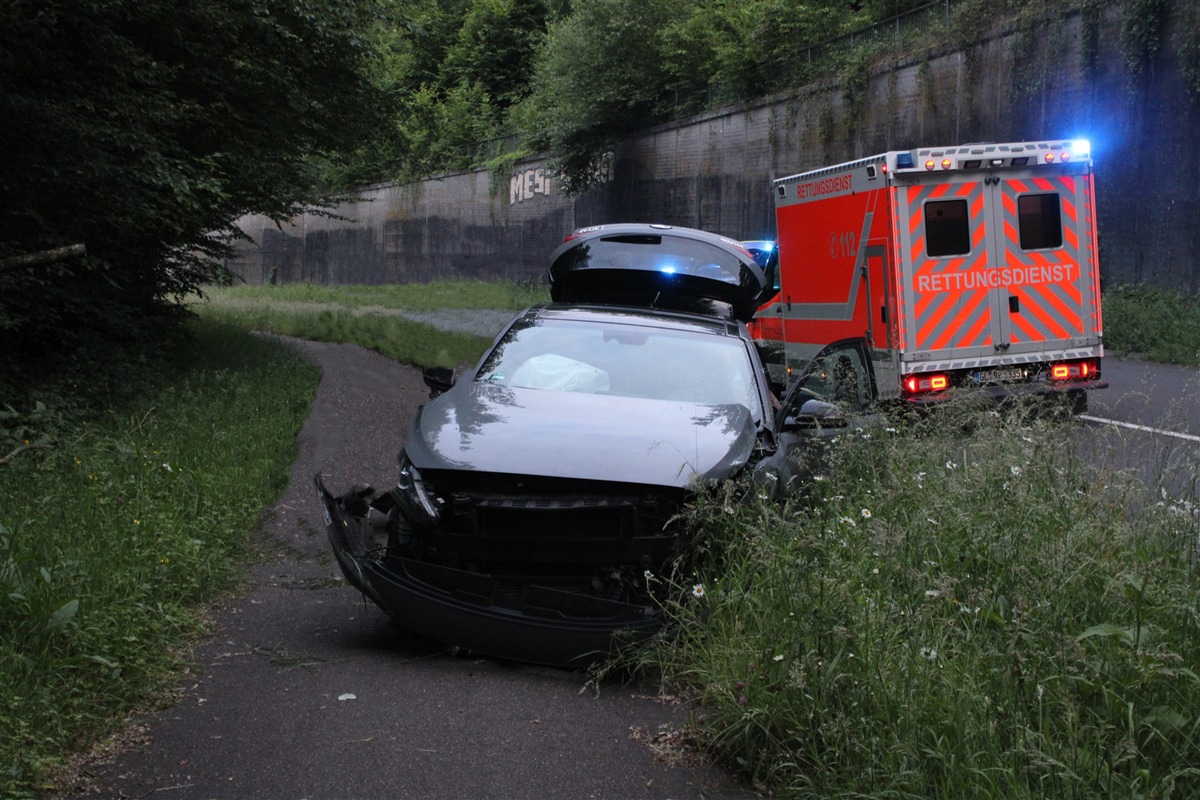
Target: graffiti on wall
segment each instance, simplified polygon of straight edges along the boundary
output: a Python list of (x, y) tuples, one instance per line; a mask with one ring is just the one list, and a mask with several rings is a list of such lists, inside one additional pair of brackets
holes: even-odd
[(530, 200), (539, 195), (548, 196), (552, 195), (552, 173), (541, 167), (521, 170), (514, 172), (510, 178), (510, 206)]
[[(512, 172), (510, 179), (509, 199), (510, 205), (516, 205), (533, 199), (538, 196), (548, 197), (557, 192), (554, 172), (544, 167), (530, 167)], [(593, 187), (608, 183), (613, 179), (615, 168), (615, 153), (609, 152), (600, 158), (589, 183)]]

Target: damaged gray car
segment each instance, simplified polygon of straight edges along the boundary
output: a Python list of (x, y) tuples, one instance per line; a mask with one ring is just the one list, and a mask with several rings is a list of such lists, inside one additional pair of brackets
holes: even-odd
[(668, 574), (687, 553), (691, 535), (681, 511), (693, 492), (748, 474), (762, 490), (779, 497), (808, 480), (814, 442), (844, 427), (843, 407), (822, 397), (828, 373), (820, 364), (849, 364), (861, 398), (869, 397), (867, 361), (855, 344), (829, 347), (794, 384), (782, 402), (775, 400), (754, 342), (744, 328), (765, 288), (762, 270), (738, 242), (700, 231), (652, 225), (610, 225), (577, 231), (552, 254), (550, 273), (552, 303), (533, 306), (512, 319), (474, 369), (455, 379), (450, 370), (425, 370), (432, 399), (420, 409), (399, 459), (399, 481), (384, 491), (362, 486), (336, 496), (316, 477), (331, 546), (348, 581), (392, 617), (398, 626), (466, 651), (520, 661), (557, 665), (581, 665), (608, 654), (616, 644), (647, 638), (661, 627), (662, 582), (648, 577)]

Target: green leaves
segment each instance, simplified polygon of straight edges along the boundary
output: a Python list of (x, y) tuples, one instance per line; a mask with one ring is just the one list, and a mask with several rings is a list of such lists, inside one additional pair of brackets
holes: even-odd
[(344, 159), (388, 117), (388, 100), (366, 77), (372, 54), (365, 37), (380, 5), (372, 0), (287, 0), (111, 3), (104, 0), (51, 0), (7, 3), (0, 10), (0, 182), (7, 210), (0, 220), (0, 257), (83, 242), (90, 258), (0, 276), (0, 346), (9, 356), (42, 359), (79, 352), (93, 340), (127, 340), (172, 322), (162, 311), (215, 275), (219, 262), (202, 256), (220, 254), (219, 233), (248, 211), (283, 217), (327, 197), (321, 170)]
[(46, 628), (48, 632), (53, 633), (63, 630), (68, 625), (78, 612), (80, 604), (79, 599), (73, 599), (64, 603), (54, 610), (47, 621)]

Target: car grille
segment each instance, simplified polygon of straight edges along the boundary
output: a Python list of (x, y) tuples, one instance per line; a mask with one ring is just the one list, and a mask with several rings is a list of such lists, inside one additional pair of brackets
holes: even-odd
[(527, 538), (534, 529), (542, 536), (575, 539), (600, 538), (619, 539), (632, 535), (635, 528), (635, 509), (631, 503), (606, 501), (601, 499), (568, 500), (540, 498), (536, 499), (491, 499), (475, 503), (474, 526), (476, 533), (490, 537)]
[(679, 545), (678, 526), (669, 524), (679, 508), (677, 501), (650, 493), (606, 495), (501, 494), (466, 492), (448, 496), (442, 514), (442, 526), (436, 535), (441, 553), (459, 562), (474, 562), (494, 570), (539, 571), (544, 566), (556, 570), (588, 569), (603, 565), (659, 564), (677, 553)]

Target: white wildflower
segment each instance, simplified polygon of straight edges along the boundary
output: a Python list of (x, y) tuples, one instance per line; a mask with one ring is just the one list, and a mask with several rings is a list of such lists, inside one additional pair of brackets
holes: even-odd
[(704, 597), (705, 593), (704, 585), (700, 584), (695, 584), (692, 588), (691, 592), (693, 597), (700, 598)]
[(873, 516), (870, 510), (866, 508), (862, 508), (860, 513), (863, 519), (869, 519)]
[(929, 647), (922, 647), (919, 652), (920, 656), (930, 661), (936, 661), (938, 654), (936, 649)]

